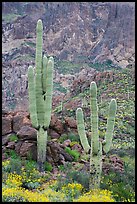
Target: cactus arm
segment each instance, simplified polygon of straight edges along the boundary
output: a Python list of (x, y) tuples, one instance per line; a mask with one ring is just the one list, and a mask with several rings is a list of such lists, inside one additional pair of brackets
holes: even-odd
[(105, 152), (105, 153), (109, 153), (108, 152), (110, 149), (112, 142), (113, 132), (114, 128), (115, 118), (117, 106), (116, 100), (114, 99), (112, 99), (109, 106), (109, 112), (107, 122), (107, 128), (105, 136), (105, 143), (103, 149)]
[(53, 57), (50, 57), (47, 64), (46, 83), (46, 90), (45, 105), (44, 109), (45, 109), (44, 123), (44, 127), (47, 128), (49, 126), (51, 118), (52, 104), (52, 100), (53, 84), (53, 75), (54, 61)]
[(47, 69), (47, 64), (48, 60), (46, 56), (44, 55), (43, 59), (43, 63), (42, 76), (42, 83), (44, 95), (46, 92), (46, 83)]
[(78, 131), (80, 138), (80, 140), (85, 152), (88, 152), (90, 148), (88, 141), (86, 136), (85, 129), (84, 121), (83, 112), (81, 108), (78, 108), (76, 111), (76, 115), (77, 125)]
[(38, 128), (37, 112), (36, 109), (36, 101), (35, 88), (34, 75), (32, 66), (29, 66), (28, 71), (28, 85), (29, 101), (29, 106), (30, 118), (32, 122), (33, 127)]
[(91, 82), (90, 87), (90, 92), (91, 98), (90, 102), (91, 114), (91, 124), (92, 140), (93, 152), (94, 154), (98, 154), (99, 146), (99, 139), (98, 124), (98, 113), (97, 98), (97, 87), (95, 82)]
[(47, 138), (47, 131), (44, 131), (44, 130), (41, 126), (37, 132), (37, 157), (39, 168), (40, 171), (44, 171), (43, 166), (44, 161), (45, 163), (46, 158), (46, 154)]
[(53, 57), (50, 57), (47, 64), (47, 70), (46, 85), (46, 94), (51, 95), (52, 95), (53, 87), (53, 73), (54, 61)]

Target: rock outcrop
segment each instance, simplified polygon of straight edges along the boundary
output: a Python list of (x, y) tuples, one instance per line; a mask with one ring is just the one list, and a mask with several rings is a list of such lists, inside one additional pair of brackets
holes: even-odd
[[(35, 128), (33, 128), (27, 112), (7, 112), (3, 111), (2, 120), (2, 149), (3, 157), (4, 159), (4, 154), (9, 150), (15, 150), (17, 154), (18, 154), (22, 157), (29, 158), (31, 154), (32, 159), (36, 160), (37, 158), (37, 132)], [(76, 128), (76, 122), (74, 119), (67, 117), (66, 120), (61, 121), (61, 120), (56, 117), (58, 116), (52, 114), (50, 126), (48, 132), (50, 139), (48, 142), (47, 147), (47, 161), (48, 161), (55, 164), (63, 164), (64, 161), (73, 161), (74, 158), (68, 154), (65, 150), (66, 144), (61, 144), (56, 141), (59, 138), (64, 134), (68, 134), (69, 133), (68, 129), (73, 132), (73, 131), (77, 132)], [(74, 123), (74, 125), (71, 124)]]

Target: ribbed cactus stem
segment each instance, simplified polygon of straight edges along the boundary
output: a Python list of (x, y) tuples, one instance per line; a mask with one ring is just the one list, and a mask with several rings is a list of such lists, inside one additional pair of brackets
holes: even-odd
[(90, 100), (91, 104), (90, 102), (91, 116), (91, 124), (92, 140), (93, 152), (94, 154), (98, 154), (99, 148), (99, 139), (98, 124), (98, 112), (97, 97), (97, 87), (95, 82), (91, 82), (90, 87), (90, 94), (91, 98)]
[(42, 171), (44, 171), (44, 167), (43, 164), (46, 160), (46, 154), (47, 138), (47, 131), (43, 131), (45, 130), (41, 127), (40, 127), (38, 132), (37, 135), (37, 159), (38, 157), (37, 161), (39, 166), (39, 170)]
[(41, 20), (40, 18), (37, 22), (36, 31), (36, 56), (35, 60), (36, 68), (36, 73), (39, 74), (37, 73), (42, 73), (42, 52), (43, 36), (43, 25)]
[(36, 98), (37, 114), (38, 122), (40, 126), (43, 126), (44, 124), (44, 116), (43, 114), (44, 110), (44, 102), (43, 95), (42, 78), (42, 46), (43, 38), (42, 33), (43, 35), (43, 30), (42, 21), (40, 20), (38, 20), (36, 30)]
[(97, 155), (93, 155), (95, 154), (92, 152), (92, 148), (91, 146), (90, 159), (90, 175), (89, 188), (92, 189), (96, 189), (100, 188), (100, 183), (102, 168), (102, 144), (103, 143), (99, 142), (99, 151)]
[(105, 143), (103, 147), (104, 152), (107, 153), (108, 153), (112, 144), (113, 133), (114, 129), (115, 117), (117, 108), (117, 104), (115, 99), (112, 99), (109, 105), (109, 110), (107, 122), (107, 129), (105, 135)]
[(46, 92), (46, 81), (47, 71), (47, 67), (48, 59), (44, 54), (43, 60), (42, 73), (42, 84), (44, 95)]
[(89, 146), (85, 131), (84, 119), (83, 112), (81, 108), (76, 109), (76, 116), (78, 132), (79, 134), (81, 143), (86, 153), (87, 152), (88, 153), (90, 148), (90, 175), (89, 188), (91, 189), (95, 189), (100, 187), (100, 181), (102, 169), (102, 143), (104, 146), (104, 150), (106, 154), (109, 150), (111, 146), (115, 119), (116, 111), (117, 107), (115, 99), (112, 99), (109, 106), (109, 110), (107, 124), (107, 129), (105, 137), (105, 142), (101, 143), (99, 140), (98, 125), (98, 115), (97, 96), (97, 87), (95, 82), (91, 82), (90, 87), (90, 94), (91, 100), (90, 98), (91, 120), (91, 145)]
[(45, 101), (45, 105), (44, 109), (45, 107), (44, 123), (44, 127), (47, 128), (49, 126), (51, 118), (52, 105), (52, 101), (53, 85), (53, 73), (54, 61), (53, 57), (50, 57), (47, 63), (46, 81), (46, 92)]
[(30, 117), (33, 127), (38, 128), (37, 112), (36, 103), (36, 96), (35, 87), (35, 83), (34, 74), (32, 66), (29, 66), (28, 71), (28, 81), (29, 97), (29, 105)]
[(30, 117), (32, 122), (33, 128), (34, 126), (37, 130), (37, 159), (39, 166), (39, 170), (42, 171), (44, 170), (44, 162), (46, 161), (46, 157), (47, 135), (47, 130), (49, 126), (51, 118), (52, 104), (53, 82), (53, 75), (54, 61), (53, 57), (47, 58), (46, 56), (42, 57), (42, 48), (43, 38), (42, 36), (43, 32), (43, 28), (42, 21), (38, 19), (36, 30), (36, 52), (35, 69), (35, 73), (33, 72), (33, 68), (29, 67), (28, 73), (29, 103)]
[(86, 135), (84, 121), (83, 112), (81, 108), (78, 108), (76, 111), (76, 115), (77, 125), (79, 136), (80, 136), (80, 140), (85, 152), (88, 152), (90, 148)]

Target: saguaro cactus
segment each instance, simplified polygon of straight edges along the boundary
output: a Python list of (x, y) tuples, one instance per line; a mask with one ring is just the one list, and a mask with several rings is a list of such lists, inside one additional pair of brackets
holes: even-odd
[(42, 171), (44, 170), (44, 163), (46, 159), (47, 134), (47, 130), (49, 126), (51, 118), (52, 104), (53, 81), (53, 74), (54, 62), (53, 57), (49, 57), (49, 60), (46, 56), (42, 56), (43, 32), (43, 28), (42, 21), (38, 19), (36, 30), (36, 53), (35, 68), (35, 72), (32, 66), (29, 66), (28, 71), (28, 82), (29, 100), (29, 104), (30, 118), (32, 122), (32, 126), (36, 128), (37, 130), (37, 159), (39, 170)]
[(90, 98), (91, 96), (90, 102), (91, 118), (90, 116), (91, 124), (91, 134), (92, 132), (91, 140), (91, 144), (90, 146), (86, 136), (84, 121), (83, 112), (81, 108), (76, 109), (76, 115), (78, 131), (80, 138), (80, 140), (85, 152), (88, 153), (90, 152), (89, 157), (90, 155), (90, 175), (89, 188), (91, 189), (100, 187), (100, 180), (102, 169), (102, 148), (106, 154), (110, 149), (112, 141), (114, 127), (115, 117), (117, 107), (116, 100), (112, 99), (109, 105), (109, 109), (107, 123), (107, 128), (104, 140), (102, 143), (99, 139), (98, 122), (98, 114), (97, 95), (97, 87), (95, 82), (91, 82), (90, 87)]

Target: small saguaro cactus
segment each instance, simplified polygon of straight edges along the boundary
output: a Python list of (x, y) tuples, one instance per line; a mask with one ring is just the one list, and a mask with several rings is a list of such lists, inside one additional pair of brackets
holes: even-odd
[(29, 101), (29, 105), (30, 117), (32, 124), (33, 127), (37, 129), (37, 159), (38, 167), (40, 171), (44, 171), (44, 162), (46, 161), (46, 157), (47, 135), (47, 130), (49, 126), (51, 118), (52, 104), (53, 81), (53, 75), (54, 61), (53, 57), (49, 57), (49, 59), (45, 56), (46, 55), (42, 56), (43, 33), (43, 28), (42, 21), (38, 19), (36, 30), (36, 54), (35, 67), (35, 71), (32, 66), (29, 66), (28, 71), (28, 83)]
[(107, 153), (108, 153), (110, 149), (112, 142), (115, 118), (117, 106), (116, 101), (115, 99), (111, 99), (111, 101), (109, 105), (109, 109), (107, 123), (107, 128), (104, 141), (102, 143), (99, 139), (98, 122), (98, 114), (97, 95), (97, 87), (95, 82), (93, 80), (90, 85), (90, 106), (91, 114), (90, 118), (91, 124), (91, 134), (92, 132), (91, 139), (91, 144), (90, 146), (86, 135), (86, 134), (84, 122), (84, 118), (82, 108), (78, 108), (76, 111), (76, 115), (78, 131), (80, 138), (81, 143), (86, 153), (91, 153), (89, 154), (90, 158), (90, 175), (89, 188), (92, 189), (99, 188), (100, 186), (100, 181), (102, 169), (102, 148), (106, 154)]

